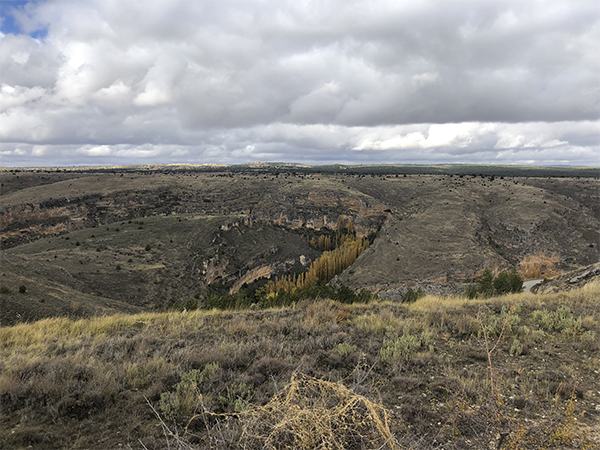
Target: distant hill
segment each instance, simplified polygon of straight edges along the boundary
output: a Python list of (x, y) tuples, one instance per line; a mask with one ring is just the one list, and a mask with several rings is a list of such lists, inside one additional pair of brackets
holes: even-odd
[(322, 251), (309, 245), (310, 239), (334, 233), (339, 216), (352, 219), (357, 234), (370, 237), (371, 245), (334, 283), (345, 284), (356, 290), (367, 289), (392, 300), (409, 287), (421, 287), (428, 293), (460, 292), (468, 281), (487, 268), (497, 271), (516, 267), (524, 277), (544, 277), (592, 264), (600, 260), (600, 172), (599, 168), (484, 166), (307, 166), (265, 163), (223, 167), (181, 165), (54, 169), (7, 169), (0, 171), (1, 190), (0, 229), (2, 266), (1, 323), (6, 324), (56, 315), (78, 317), (109, 313), (164, 309), (170, 305), (204, 301), (211, 293), (225, 293), (243, 285), (252, 291), (275, 276), (303, 271)]

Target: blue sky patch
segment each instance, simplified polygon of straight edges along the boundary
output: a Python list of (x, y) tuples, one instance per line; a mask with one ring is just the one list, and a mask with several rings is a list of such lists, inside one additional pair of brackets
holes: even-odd
[(22, 10), (29, 1), (25, 0), (0, 0), (0, 31), (4, 34), (12, 34), (16, 35), (23, 34), (28, 34), (35, 39), (40, 39), (47, 36), (47, 28), (43, 28), (32, 31), (34, 32), (26, 33), (23, 31), (15, 17), (14, 12), (20, 9)]

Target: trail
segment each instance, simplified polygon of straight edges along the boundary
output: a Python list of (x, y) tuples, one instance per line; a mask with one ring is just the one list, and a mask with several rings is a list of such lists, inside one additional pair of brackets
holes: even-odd
[(543, 279), (532, 279), (534, 280), (529, 280), (524, 282), (523, 285), (523, 291), (524, 293), (528, 293), (531, 292), (531, 288), (532, 288), (543, 281)]

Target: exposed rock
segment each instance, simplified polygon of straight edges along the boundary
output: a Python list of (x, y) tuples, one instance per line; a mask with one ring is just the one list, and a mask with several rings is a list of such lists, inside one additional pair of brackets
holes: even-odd
[(223, 277), (225, 275), (228, 263), (230, 263), (227, 260), (221, 261), (218, 253), (216, 256), (207, 261), (203, 263), (204, 267), (204, 271), (207, 284), (211, 284), (218, 279)]
[(585, 271), (579, 275), (572, 278), (569, 281), (570, 284), (580, 283), (583, 280), (585, 280), (593, 276), (600, 275), (600, 266), (596, 266), (588, 270)]
[(600, 263), (598, 263), (552, 278), (546, 279), (541, 283), (536, 285), (531, 288), (531, 292), (536, 294), (547, 293), (569, 290), (576, 288), (579, 288), (590, 282), (596, 281), (600, 282)]

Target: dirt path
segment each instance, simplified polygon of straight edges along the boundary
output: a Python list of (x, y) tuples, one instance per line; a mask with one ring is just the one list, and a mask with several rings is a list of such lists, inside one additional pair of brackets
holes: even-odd
[(529, 280), (524, 282), (523, 285), (523, 291), (524, 293), (528, 293), (531, 292), (531, 288), (536, 285), (541, 283), (544, 280), (542, 279), (532, 279), (534, 280)]

